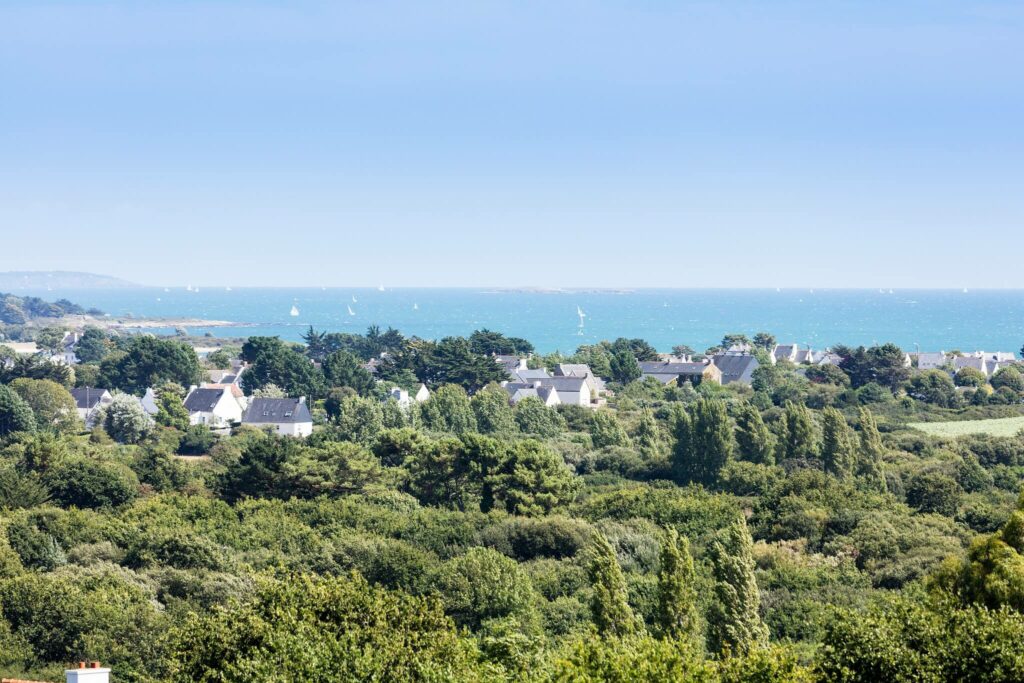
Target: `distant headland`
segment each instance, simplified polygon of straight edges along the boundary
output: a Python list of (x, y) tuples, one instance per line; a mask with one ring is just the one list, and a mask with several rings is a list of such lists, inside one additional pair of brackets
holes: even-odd
[(115, 277), (91, 273), (67, 271), (8, 271), (0, 273), (0, 291), (60, 289), (95, 289), (138, 288), (142, 285)]

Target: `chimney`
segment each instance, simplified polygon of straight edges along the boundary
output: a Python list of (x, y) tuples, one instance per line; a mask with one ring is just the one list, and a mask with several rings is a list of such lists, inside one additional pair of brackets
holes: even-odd
[(65, 670), (65, 675), (66, 683), (109, 683), (111, 669), (101, 667), (98, 661), (80, 662), (78, 668)]

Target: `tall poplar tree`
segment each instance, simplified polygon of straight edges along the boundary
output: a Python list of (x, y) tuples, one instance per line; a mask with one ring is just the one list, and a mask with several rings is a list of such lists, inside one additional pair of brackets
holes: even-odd
[(767, 644), (769, 631), (759, 616), (760, 596), (754, 572), (755, 566), (752, 551), (752, 540), (743, 518), (739, 517), (735, 523), (725, 530), (723, 537), (713, 544), (711, 552), (715, 582), (716, 601), (709, 614), (709, 632), (711, 648), (717, 652), (741, 655)]
[(833, 407), (828, 407), (823, 410), (822, 417), (822, 460), (825, 471), (840, 479), (847, 479), (853, 475), (857, 465), (853, 437), (842, 413)]
[(774, 464), (775, 439), (761, 418), (760, 412), (751, 402), (744, 402), (741, 406), (736, 421), (736, 439), (739, 453), (741, 458), (748, 461), (765, 464)]
[(862, 407), (859, 412), (859, 443), (860, 449), (857, 467), (857, 474), (872, 488), (882, 491), (887, 489), (882, 465), (882, 456), (884, 452), (884, 446), (874, 417), (870, 410)]
[(604, 536), (596, 533), (590, 556), (588, 572), (592, 587), (591, 609), (593, 621), (601, 635), (612, 636), (622, 636), (634, 633), (638, 630), (638, 622), (628, 602), (628, 594), (625, 580), (613, 549)]
[(680, 537), (674, 528), (668, 528), (661, 548), (658, 581), (658, 606), (656, 618), (659, 633), (662, 637), (680, 639), (694, 642), (698, 640), (700, 626), (696, 605), (696, 592), (694, 584), (694, 563), (689, 551), (689, 541), (684, 537)]
[(785, 459), (799, 459), (816, 457), (818, 453), (818, 436), (816, 426), (809, 410), (805, 405), (791, 401), (786, 403), (785, 410), (785, 429), (782, 435), (782, 448)]

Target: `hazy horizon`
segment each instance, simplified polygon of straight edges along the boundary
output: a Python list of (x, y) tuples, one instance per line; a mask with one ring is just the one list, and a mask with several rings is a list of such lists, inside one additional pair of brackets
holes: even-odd
[(0, 81), (6, 96), (0, 112), (0, 270), (84, 270), (159, 286), (320, 286), (351, 282), (385, 286), (593, 288), (1021, 288), (1024, 204), (1024, 69), (1024, 6), (1010, 2), (810, 3), (509, 3), (238, 3), (40, 3), (15, 0), (0, 7)]

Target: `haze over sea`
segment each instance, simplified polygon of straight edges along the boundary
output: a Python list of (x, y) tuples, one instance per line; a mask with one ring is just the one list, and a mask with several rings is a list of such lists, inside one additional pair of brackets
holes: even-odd
[[(780, 290), (645, 289), (619, 292), (589, 290), (553, 292), (503, 290), (404, 288), (383, 290), (360, 288), (202, 288), (197, 292), (180, 287), (103, 290), (18, 291), (52, 300), (63, 297), (87, 307), (97, 307), (113, 316), (188, 318), (233, 321), (237, 327), (188, 328), (190, 334), (224, 336), (274, 335), (297, 342), (309, 326), (328, 331), (364, 332), (369, 325), (393, 326), (405, 334), (434, 339), (487, 328), (530, 340), (539, 352), (572, 351), (581, 344), (622, 337), (642, 337), (664, 352), (683, 342), (700, 351), (718, 342), (724, 333), (770, 331), (783, 343), (795, 342), (821, 349), (839, 343), (867, 345), (891, 341), (909, 350), (990, 350), (1019, 351), (1024, 340), (1024, 290), (895, 290)], [(577, 306), (587, 315), (580, 330)], [(300, 311), (298, 316), (289, 315), (293, 305)], [(173, 329), (157, 329), (157, 333), (172, 333)]]

